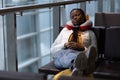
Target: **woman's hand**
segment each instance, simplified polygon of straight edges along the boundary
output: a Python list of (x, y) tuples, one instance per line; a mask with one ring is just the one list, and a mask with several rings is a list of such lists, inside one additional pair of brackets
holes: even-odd
[(64, 46), (65, 48), (69, 48), (70, 49), (83, 51), (84, 49), (84, 48), (81, 44), (74, 42), (67, 42), (69, 43), (65, 43)]

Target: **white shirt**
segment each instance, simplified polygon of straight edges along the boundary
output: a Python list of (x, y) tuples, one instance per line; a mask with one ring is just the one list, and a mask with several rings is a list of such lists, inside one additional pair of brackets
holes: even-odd
[[(64, 27), (54, 42), (51, 47), (51, 52), (54, 57), (54, 55), (55, 53), (60, 50), (64, 48), (64, 44), (67, 42), (68, 42), (69, 37), (72, 33), (73, 31), (68, 29), (65, 27)], [(89, 30), (85, 30), (87, 31), (83, 31), (81, 35), (82, 40), (82, 44), (85, 48), (86, 54), (88, 58), (89, 53), (88, 52), (88, 48), (89, 46), (93, 46), (96, 47), (97, 50), (97, 44), (96, 37), (93, 31)]]

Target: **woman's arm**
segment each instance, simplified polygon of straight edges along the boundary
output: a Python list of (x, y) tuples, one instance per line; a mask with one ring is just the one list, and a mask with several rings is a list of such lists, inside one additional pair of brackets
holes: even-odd
[(51, 52), (53, 56), (57, 51), (58, 51), (64, 48), (64, 44), (68, 41), (68, 38), (71, 33), (71, 31), (67, 30), (69, 29), (63, 28), (59, 35), (58, 35), (56, 39), (52, 45), (51, 48)]

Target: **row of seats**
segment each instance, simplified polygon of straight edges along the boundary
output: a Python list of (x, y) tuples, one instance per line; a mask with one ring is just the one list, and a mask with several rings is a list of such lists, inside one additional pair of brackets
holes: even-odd
[(98, 45), (101, 51), (99, 53), (101, 56), (101, 62), (97, 67), (96, 72), (95, 70), (94, 74), (96, 77), (113, 79), (115, 80), (120, 79), (120, 46), (119, 48), (120, 42), (120, 34), (119, 36), (120, 32), (120, 13), (96, 13), (95, 18), (95, 27), (101, 26), (105, 27), (101, 30), (99, 37), (100, 35)]
[[(103, 78), (107, 80), (110, 79), (115, 80), (120, 79), (120, 50), (119, 45), (120, 47), (120, 35), (119, 37), (120, 31), (120, 13), (96, 13), (95, 16), (95, 27), (92, 28), (92, 29), (95, 33), (97, 38), (98, 44), (98, 53), (99, 53), (98, 57), (99, 57), (97, 62), (96, 63), (96, 71), (95, 69), (94, 73), (95, 78), (102, 80)], [(52, 61), (51, 62), (42, 67), (39, 68), (39, 72), (42, 73), (46, 73), (46, 76), (50, 74), (54, 74), (54, 75), (61, 71), (62, 70), (60, 70), (56, 68), (55, 67)], [(61, 79), (64, 80), (69, 80), (70, 78), (69, 79), (63, 78)]]
[[(120, 80), (120, 46), (119, 48), (120, 44), (120, 34), (119, 36), (120, 32), (120, 13), (96, 13), (95, 16), (95, 28), (94, 26), (93, 30), (95, 33), (97, 38), (98, 44), (98, 48), (99, 58), (96, 64), (97, 64), (96, 69), (94, 72), (94, 74), (95, 80), (100, 80), (104, 79), (105, 80)], [(62, 78), (62, 80), (70, 79), (72, 80), (73, 77), (67, 77), (69, 78), (65, 77), (61, 77), (60, 79)], [(81, 78), (76, 78), (76, 80), (78, 80)]]

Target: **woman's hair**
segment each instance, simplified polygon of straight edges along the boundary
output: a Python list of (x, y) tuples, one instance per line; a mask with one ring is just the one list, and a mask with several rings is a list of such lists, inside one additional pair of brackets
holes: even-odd
[(74, 10), (80, 11), (83, 16), (84, 22), (86, 21), (86, 17), (85, 13), (82, 9), (78, 8), (75, 8), (70, 11), (70, 16), (71, 14)]

